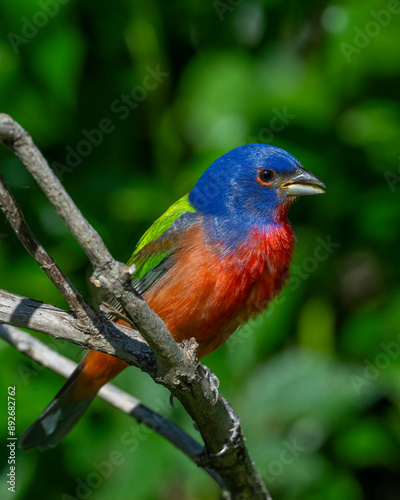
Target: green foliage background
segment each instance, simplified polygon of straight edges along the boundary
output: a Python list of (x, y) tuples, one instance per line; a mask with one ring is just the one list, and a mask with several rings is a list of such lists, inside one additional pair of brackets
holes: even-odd
[[(400, 209), (400, 155), (399, 56), (400, 10), (396, 2), (350, 1), (329, 4), (321, 1), (225, 0), (214, 2), (137, 0), (45, 2), (4, 0), (0, 7), (0, 108), (26, 127), (49, 161), (68, 166), (68, 172), (59, 171), (66, 188), (117, 258), (127, 260), (139, 236), (171, 203), (190, 190), (203, 170), (217, 157), (240, 144), (263, 141), (287, 149), (327, 184), (326, 195), (299, 200), (289, 213), (298, 239), (292, 271), (294, 278), (263, 318), (253, 322), (205, 361), (221, 380), (221, 390), (241, 417), (249, 448), (275, 499), (296, 500), (359, 499), (398, 499), (400, 488), (400, 336), (399, 237)], [(45, 453), (17, 451), (17, 493), (11, 494), (5, 489), (6, 451), (4, 443), (0, 453), (2, 468), (1, 498), (54, 500), (66, 498), (196, 500), (218, 498), (217, 488), (207, 476), (162, 439), (99, 400), (59, 447)], [(90, 301), (89, 262), (23, 167), (3, 146), (0, 151), (1, 169), (43, 245)], [(32, 422), (63, 384), (61, 377), (32, 363), (2, 341), (0, 345), (1, 400), (1, 436), (6, 432), (6, 387), (17, 386), (18, 434)], [(0, 216), (0, 288), (66, 308), (57, 291), (24, 250)], [(114, 382), (197, 435), (183, 409), (170, 410), (166, 391), (132, 368)], [(81, 141), (106, 118), (115, 127), (74, 166), (66, 165), (67, 148), (85, 150)], [(115, 112), (115, 101), (136, 88), (137, 106), (128, 113)], [(144, 96), (137, 88), (156, 69), (169, 74)], [(77, 347), (37, 336), (77, 361), (80, 355)], [(118, 464), (98, 482), (97, 465), (118, 456)], [(321, 246), (321, 240), (337, 244), (329, 254)], [(278, 113), (287, 113), (286, 123), (275, 119)], [(31, 21), (44, 26), (36, 29), (27, 27)], [(284, 452), (290, 445), (301, 451)], [(376, 14), (391, 7), (392, 14)], [(42, 15), (52, 4), (52, 15)]]

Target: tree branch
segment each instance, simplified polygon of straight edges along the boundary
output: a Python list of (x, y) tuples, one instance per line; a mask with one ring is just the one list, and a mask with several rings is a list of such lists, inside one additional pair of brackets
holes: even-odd
[(117, 297), (134, 322), (139, 325), (146, 340), (160, 359), (161, 363), (169, 366), (176, 365), (178, 361), (182, 361), (182, 353), (163, 322), (133, 290), (130, 284), (134, 270), (115, 260), (110, 253), (99, 235), (83, 216), (43, 156), (34, 144), (30, 135), (8, 115), (0, 114), (0, 138), (17, 156), (34, 178), (87, 255), (94, 268), (93, 283), (98, 286), (102, 286)]
[[(85, 219), (25, 130), (7, 115), (0, 114), (0, 138), (19, 158), (37, 182), (86, 253), (94, 268), (92, 282), (116, 296), (126, 312), (137, 326), (141, 334), (155, 354), (154, 370), (149, 373), (155, 381), (167, 387), (180, 401), (197, 424), (205, 444), (205, 452), (201, 465), (212, 469), (220, 475), (227, 488), (231, 499), (269, 499), (269, 495), (249, 456), (239, 424), (239, 420), (225, 399), (219, 395), (217, 401), (208, 380), (196, 359), (192, 345), (178, 346), (163, 322), (131, 287), (131, 277), (134, 270), (115, 260), (107, 249), (99, 235)], [(88, 347), (113, 354), (143, 369), (135, 351), (138, 343), (133, 334), (115, 332), (102, 317), (98, 316), (101, 326), (93, 324), (89, 327), (76, 320), (79, 325), (71, 334), (71, 340), (79, 344), (82, 338)], [(42, 320), (45, 306), (34, 307), (29, 299), (22, 299), (35, 314), (24, 318), (31, 329), (36, 322), (40, 332), (48, 333)], [(8, 311), (9, 323), (24, 326), (16, 323), (17, 310)], [(53, 320), (60, 321), (60, 311), (55, 308), (51, 312), (54, 316)], [(81, 330), (80, 335), (76, 336), (77, 330)], [(17, 309), (21, 309), (21, 299)]]
[[(99, 392), (98, 396), (115, 408), (132, 417), (169, 441), (195, 462), (203, 449), (201, 445), (174, 423), (144, 405), (137, 399), (108, 382)], [(70, 376), (75, 369), (77, 364), (56, 352), (43, 343), (27, 333), (12, 326), (0, 324), (0, 337), (28, 357), (66, 378)], [(224, 486), (220, 477), (213, 471), (206, 468), (206, 472), (222, 487)]]
[(92, 349), (116, 356), (150, 374), (154, 373), (156, 363), (154, 354), (140, 334), (135, 330), (110, 321), (99, 314), (98, 318), (101, 326), (97, 329), (83, 325), (71, 312), (60, 309), (54, 306), (16, 295), (0, 289), (0, 323), (8, 324), (22, 328), (26, 328), (71, 342), (87, 349)]

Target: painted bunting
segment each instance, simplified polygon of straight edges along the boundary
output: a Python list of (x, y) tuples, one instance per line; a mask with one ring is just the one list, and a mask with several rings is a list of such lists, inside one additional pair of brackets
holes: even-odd
[[(135, 264), (136, 268), (133, 278), (134, 286), (152, 308), (163, 320), (177, 342), (194, 337), (199, 344), (197, 354), (200, 359), (222, 345), (236, 329), (267, 308), (268, 302), (278, 293), (289, 276), (288, 271), (293, 252), (294, 238), (287, 216), (289, 207), (298, 196), (323, 193), (324, 183), (302, 167), (298, 160), (284, 150), (268, 145), (254, 144), (239, 147), (218, 158), (202, 175), (191, 192), (176, 202), (150, 228), (140, 240), (128, 264)], [(20, 438), (20, 446), (25, 449), (37, 447), (43, 450), (54, 446), (66, 435), (82, 416), (101, 387), (129, 365), (115, 357), (95, 351), (89, 351), (60, 391), (39, 417)], [(112, 304), (118, 308), (115, 298)]]

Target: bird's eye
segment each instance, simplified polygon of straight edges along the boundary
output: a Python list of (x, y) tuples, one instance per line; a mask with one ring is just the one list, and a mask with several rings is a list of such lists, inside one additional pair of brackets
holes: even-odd
[(273, 182), (275, 178), (276, 174), (274, 170), (270, 169), (259, 169), (258, 171), (258, 175), (257, 180), (262, 184), (266, 186), (271, 185)]

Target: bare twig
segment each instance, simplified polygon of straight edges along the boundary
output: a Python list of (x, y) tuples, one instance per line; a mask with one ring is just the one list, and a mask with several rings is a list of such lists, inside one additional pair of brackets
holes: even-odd
[[(132, 289), (131, 282), (132, 270), (113, 258), (98, 234), (85, 219), (57, 178), (27, 132), (7, 115), (0, 114), (0, 138), (20, 159), (35, 179), (86, 253), (94, 268), (93, 283), (104, 288), (118, 298), (125, 311), (138, 327), (142, 335), (156, 355), (155, 372), (151, 373), (155, 381), (165, 386), (178, 398), (197, 424), (205, 443), (206, 451), (201, 466), (210, 467), (220, 475), (229, 492), (228, 498), (237, 499), (269, 499), (269, 495), (249, 456), (240, 427), (238, 418), (224, 398), (219, 396), (217, 400), (209, 383), (195, 357), (191, 346), (181, 347), (176, 343), (163, 322)], [(132, 363), (135, 358), (135, 345), (130, 341), (126, 341), (129, 355), (118, 350), (117, 356)], [(113, 350), (115, 342), (107, 337), (109, 344), (106, 349)], [(96, 335), (101, 336), (106, 333), (97, 331)], [(87, 344), (92, 342), (86, 338)], [(103, 339), (105, 346), (108, 342)]]
[(12, 228), (19, 239), (28, 252), (36, 261), (55, 285), (67, 301), (69, 305), (82, 323), (87, 322), (90, 324), (99, 322), (97, 316), (85, 302), (80, 294), (71, 282), (62, 272), (55, 262), (47, 253), (30, 229), (17, 203), (8, 188), (1, 174), (0, 175), (0, 206)]
[(38, 183), (56, 209), (60, 216), (64, 219), (64, 214), (68, 214), (66, 224), (71, 230), (75, 237), (78, 239), (77, 235), (85, 234), (87, 240), (81, 245), (85, 252), (90, 255), (89, 260), (94, 259), (103, 262), (106, 266), (114, 260), (98, 234), (84, 218), (75, 204), (49, 166), (47, 162), (41, 153), (34, 144), (30, 135), (16, 122), (8, 115), (0, 113), (0, 140), (12, 150), (18, 157)]
[(0, 323), (10, 324), (22, 328), (26, 328), (74, 343), (82, 347), (95, 350), (116, 356), (150, 374), (154, 373), (155, 361), (154, 354), (139, 333), (135, 330), (107, 320), (99, 315), (102, 327), (97, 330), (82, 325), (76, 317), (69, 312), (56, 307), (10, 293), (0, 289)]

